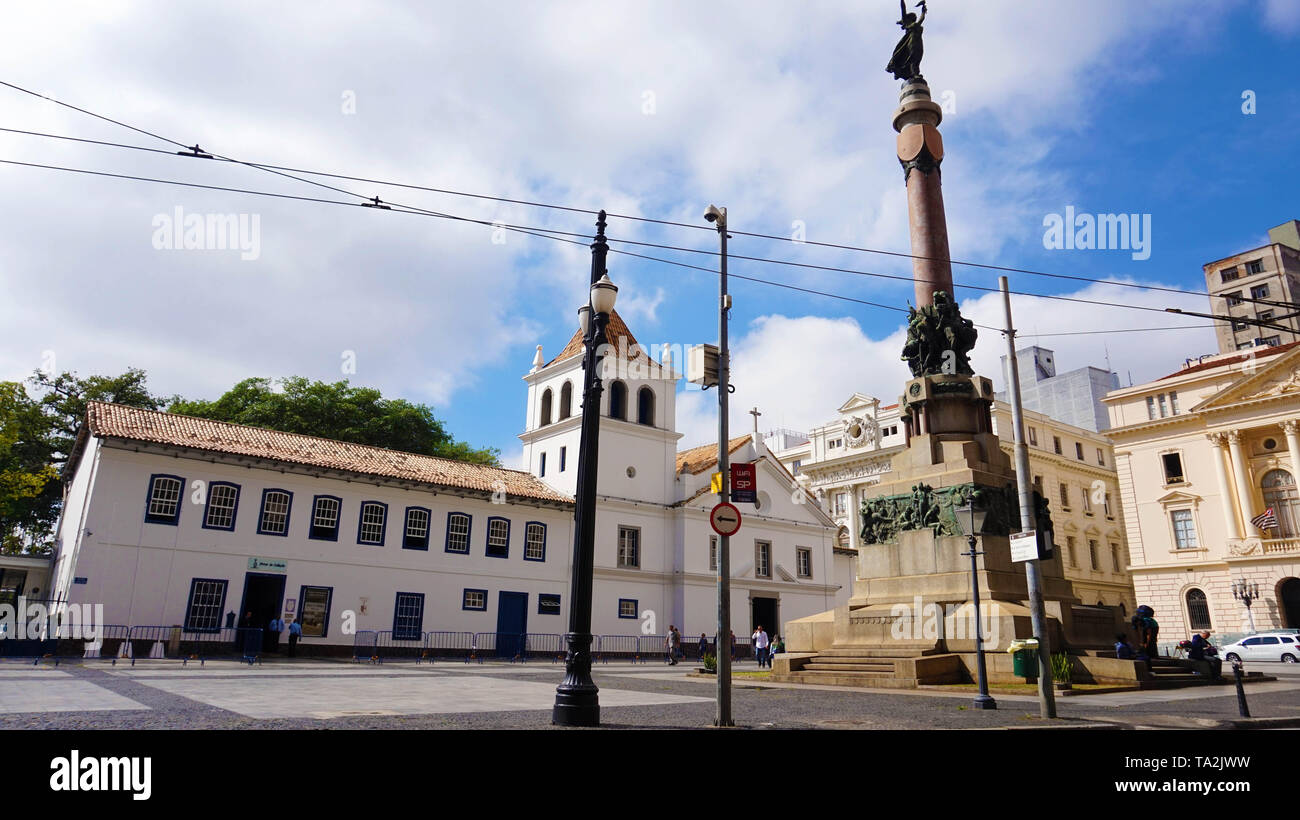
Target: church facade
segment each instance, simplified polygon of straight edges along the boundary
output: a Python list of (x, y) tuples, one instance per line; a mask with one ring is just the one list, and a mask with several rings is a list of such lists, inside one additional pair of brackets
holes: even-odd
[[(707, 516), (718, 499), (709, 486), (717, 465), (717, 443), (681, 450), (675, 426), (676, 385), (681, 376), (669, 355), (655, 362), (639, 344), (616, 312), (607, 331), (609, 343), (602, 379), (593, 617), (641, 618), (658, 633), (675, 624), (688, 639), (717, 630), (717, 540)], [(847, 599), (852, 578), (851, 555), (835, 547), (835, 524), (756, 435), (745, 435), (730, 440), (730, 461), (758, 464), (758, 505), (739, 504), (743, 527), (730, 541), (732, 628), (743, 639), (758, 625), (777, 635), (785, 621), (824, 611)], [(582, 340), (577, 332), (557, 357), (544, 362), (540, 348), (532, 370), (523, 378), (528, 386), (528, 411), (522, 440), (526, 467), (537, 478), (569, 496), (575, 492), (581, 420)]]

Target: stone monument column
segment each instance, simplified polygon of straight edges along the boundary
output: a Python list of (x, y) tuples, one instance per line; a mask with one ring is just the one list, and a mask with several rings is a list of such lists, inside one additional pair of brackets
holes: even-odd
[(934, 292), (941, 290), (953, 296), (950, 254), (941, 186), (940, 165), (944, 155), (941, 135), (937, 127), (942, 119), (942, 108), (931, 99), (929, 87), (924, 78), (918, 75), (906, 83), (900, 93), (900, 105), (893, 117), (893, 127), (898, 132), (897, 143), (898, 158), (903, 167), (906, 183), (916, 308), (932, 305)]
[(1235, 507), (1224, 462), (1225, 450), (1227, 446), (1227, 436), (1223, 433), (1211, 433), (1206, 436), (1212, 444), (1212, 456), (1216, 470), (1216, 477), (1221, 499), (1227, 538), (1232, 541), (1241, 538)]
[(1233, 468), (1237, 492), (1237, 499), (1243, 525), (1245, 537), (1253, 537), (1260, 531), (1249, 523), (1252, 517), (1253, 499), (1253, 494), (1242, 446), (1244, 436), (1240, 430), (1232, 430), (1227, 433), (1230, 455)]

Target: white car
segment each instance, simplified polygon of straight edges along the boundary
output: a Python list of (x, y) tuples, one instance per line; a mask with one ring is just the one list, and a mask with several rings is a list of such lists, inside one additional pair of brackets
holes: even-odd
[(1300, 635), (1295, 632), (1271, 632), (1252, 635), (1222, 647), (1220, 653), (1229, 664), (1238, 659), (1242, 660), (1267, 661), (1294, 663), (1300, 660)]

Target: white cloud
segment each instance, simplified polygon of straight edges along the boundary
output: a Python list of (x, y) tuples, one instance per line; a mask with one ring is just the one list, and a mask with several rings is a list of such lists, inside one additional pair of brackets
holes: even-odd
[[(312, 12), (248, 1), (210, 7), (86, 3), (74, 16), (55, 4), (24, 4), (9, 10), (0, 45), (18, 70), (10, 80), (225, 155), (531, 200), (556, 201), (697, 223), (706, 201), (729, 206), (733, 228), (779, 231), (799, 219), (810, 238), (907, 251), (905, 199), (888, 123), (899, 87), (882, 69), (898, 36), (892, 4), (662, 3), (460, 4), (432, 15), (425, 5), (326, 6)], [(211, 395), (230, 386), (233, 375), (288, 374), (337, 379), (340, 351), (357, 351), (356, 382), (446, 405), (515, 347), (533, 342), (540, 330), (526, 318), (562, 316), (565, 329), (585, 291), (589, 249), (513, 234), (496, 246), (485, 228), (420, 217), (5, 168), (6, 179), (23, 194), (0, 205), (4, 231), (0, 285), (11, 307), (0, 306), (0, 379), (27, 376), (40, 349), (57, 349), (61, 365), (89, 372), (144, 366), (158, 391)], [(1232, 13), (1215, 7), (1184, 16), (1175, 2), (1154, 2), (1137, 15), (1121, 0), (1070, 5), (988, 0), (938, 8), (926, 24), (926, 72), (937, 93), (952, 90), (958, 111), (945, 119), (945, 189), (954, 257), (994, 258), (1006, 244), (1037, 238), (1042, 213), (1066, 201), (1068, 181), (1044, 170), (1055, 130), (1087, 120), (1094, 100), (1139, 62), (1146, 43)], [(7, 158), (340, 199), (347, 197), (249, 169), (6, 135), (0, 145)], [(737, 384), (756, 391), (776, 373), (798, 379), (848, 366), (852, 382), (893, 390), (853, 345), (876, 344), (836, 319), (814, 327), (771, 316), (754, 327), (749, 361), (760, 361), (781, 333), (815, 332), (828, 345), (802, 373), (788, 351), (752, 374), (737, 356)], [(163, 254), (148, 247), (150, 218), (179, 204), (192, 211), (261, 213), (264, 249), (257, 264), (201, 252)], [(592, 218), (372, 184), (327, 180), (348, 190), (486, 220), (589, 232)], [(158, 146), (145, 138), (3, 88), (0, 119), (15, 127)], [(655, 323), (672, 302), (614, 269), (628, 312)], [(790, 424), (828, 397), (777, 391), (743, 403), (793, 401)], [(659, 230), (612, 219), (611, 236), (646, 238)], [(713, 236), (672, 233), (679, 241), (712, 248)], [(343, 92), (355, 92), (356, 114), (341, 112)], [(885, 260), (877, 269), (906, 271), (904, 260)], [(756, 241), (736, 239), (736, 252), (756, 252)], [(882, 296), (901, 305), (903, 284)]]
[[(729, 421), (733, 437), (753, 430), (749, 409), (755, 406), (762, 412), (759, 431), (783, 427), (804, 432), (834, 419), (836, 409), (856, 391), (878, 397), (885, 404), (896, 403), (909, 373), (900, 356), (906, 332), (901, 324), (874, 339), (853, 318), (792, 317), (773, 315), (757, 318), (733, 343), (733, 384)], [(1059, 373), (1087, 366), (1105, 367), (1107, 352), (1123, 383), (1149, 381), (1180, 369), (1186, 358), (1218, 351), (1212, 329), (1130, 333), (1126, 329), (1209, 324), (1205, 320), (1169, 314), (1016, 295), (1011, 300), (1020, 348), (1035, 344), (1055, 351)], [(1152, 308), (1176, 307), (1206, 312), (1205, 297), (1137, 290), (1113, 284), (1092, 284), (1066, 297)], [(689, 390), (678, 395), (677, 420), (684, 447), (717, 440), (717, 392)], [(1000, 359), (1006, 352), (1005, 337), (997, 330), (982, 328), (971, 360), (977, 374), (991, 378), (998, 390), (1004, 387)], [(990, 293), (962, 302), (962, 314), (979, 325), (1000, 329), (1004, 322), (1002, 295)], [(1100, 330), (1117, 332), (1085, 335), (1045, 335)], [(1132, 346), (1140, 340), (1140, 352)]]
[(1300, 5), (1293, 0), (1267, 0), (1265, 7), (1265, 21), (1271, 28), (1280, 33), (1289, 35), (1300, 31)]

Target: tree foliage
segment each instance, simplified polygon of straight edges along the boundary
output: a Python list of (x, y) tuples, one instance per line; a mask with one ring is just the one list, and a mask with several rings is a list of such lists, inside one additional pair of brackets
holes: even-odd
[(215, 400), (189, 400), (176, 396), (167, 398), (149, 393), (146, 372), (132, 367), (120, 375), (79, 377), (73, 371), (54, 375), (39, 371), (28, 380), (35, 389), (30, 394), (21, 382), (0, 382), (0, 552), (46, 554), (53, 548), (53, 533), (62, 501), (61, 473), (86, 415), (87, 403), (97, 400), (156, 410), (166, 407), (170, 412), (490, 465), (498, 464), (499, 451), (493, 448), (478, 449), (453, 439), (428, 406), (399, 399), (385, 399), (378, 390), (351, 386), (346, 380), (331, 384), (298, 377), (279, 379), (251, 378), (241, 382)]
[(275, 380), (260, 378), (245, 379), (214, 401), (174, 399), (168, 408), (169, 412), (322, 437), (483, 464), (497, 464), (499, 453), (496, 449), (476, 449), (454, 440), (427, 405), (411, 403), (404, 399), (385, 399), (377, 389), (351, 386), (347, 380), (331, 383), (292, 377)]

